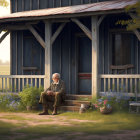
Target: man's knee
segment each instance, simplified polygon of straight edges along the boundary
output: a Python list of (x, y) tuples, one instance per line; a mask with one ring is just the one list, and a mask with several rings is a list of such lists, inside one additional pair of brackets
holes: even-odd
[(46, 92), (41, 92), (41, 96), (43, 97), (46, 96)]
[(58, 92), (55, 93), (56, 96), (60, 96), (60, 93)]

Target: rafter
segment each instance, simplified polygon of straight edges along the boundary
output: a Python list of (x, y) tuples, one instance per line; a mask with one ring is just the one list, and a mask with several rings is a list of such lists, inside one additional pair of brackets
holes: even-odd
[(43, 39), (42, 38), (33, 27), (32, 25), (26, 24), (27, 27), (31, 32), (37, 40), (41, 45), (44, 49), (45, 47), (45, 43)]
[(0, 44), (10, 32), (11, 31), (8, 31), (6, 32), (2, 35), (0, 39)]
[(101, 23), (106, 16), (107, 15), (103, 15), (98, 19), (97, 26), (99, 27)]
[(62, 23), (58, 28), (51, 38), (51, 43), (52, 45), (60, 33), (63, 29), (66, 24), (67, 23)]
[(81, 29), (81, 31), (82, 29), (84, 33), (88, 36), (91, 41), (92, 39), (92, 32), (83, 24), (77, 19), (75, 18), (70, 19), (77, 24)]
[(0, 35), (3, 30), (3, 26), (1, 26), (0, 29)]
[[(138, 29), (137, 29), (133, 30), (133, 31), (137, 37), (140, 42), (140, 31), (139, 33)], [(134, 14), (130, 13), (129, 14), (132, 19), (134, 19), (136, 16)]]

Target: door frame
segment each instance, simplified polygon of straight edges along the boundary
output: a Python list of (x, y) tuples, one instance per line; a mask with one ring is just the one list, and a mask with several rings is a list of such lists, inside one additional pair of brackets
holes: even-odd
[[(78, 33), (76, 33), (75, 36), (75, 61), (76, 59), (75, 65), (76, 63), (75, 68), (75, 72), (76, 76), (75, 74), (75, 79), (76, 83), (75, 81), (76, 85), (76, 89), (75, 93), (79, 95), (80, 95), (79, 92), (79, 70), (78, 72), (79, 68), (79, 53), (78, 38), (81, 37), (85, 37), (89, 38), (82, 32)], [(91, 79), (92, 77), (92, 73), (91, 75), (92, 71), (91, 73), (84, 73), (84, 76), (85, 74), (87, 79)]]

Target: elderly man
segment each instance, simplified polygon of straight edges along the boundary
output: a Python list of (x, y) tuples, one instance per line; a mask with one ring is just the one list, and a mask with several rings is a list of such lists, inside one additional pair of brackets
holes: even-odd
[(64, 96), (65, 90), (65, 86), (64, 82), (60, 79), (60, 75), (59, 73), (55, 73), (52, 75), (52, 79), (53, 81), (50, 86), (46, 91), (41, 93), (40, 99), (39, 103), (41, 103), (43, 107), (43, 112), (38, 115), (49, 115), (48, 110), (48, 108), (53, 108), (53, 112), (52, 115), (57, 115), (57, 107), (60, 106), (60, 105), (62, 101), (62, 97)]

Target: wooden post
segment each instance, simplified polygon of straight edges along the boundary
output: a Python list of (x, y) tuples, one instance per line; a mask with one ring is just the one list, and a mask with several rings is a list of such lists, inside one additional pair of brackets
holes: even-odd
[(46, 90), (50, 85), (52, 74), (52, 53), (51, 38), (51, 33), (52, 35), (51, 31), (52, 33), (51, 28), (51, 22), (49, 21), (45, 21), (45, 73), (44, 86), (44, 90)]
[(92, 96), (96, 98), (98, 96), (99, 88), (99, 82), (98, 69), (99, 57), (98, 59), (99, 55), (99, 44), (98, 46), (99, 42), (99, 38), (98, 36), (99, 32), (97, 22), (98, 24), (98, 20), (97, 16), (93, 16), (91, 17), (92, 31)]

